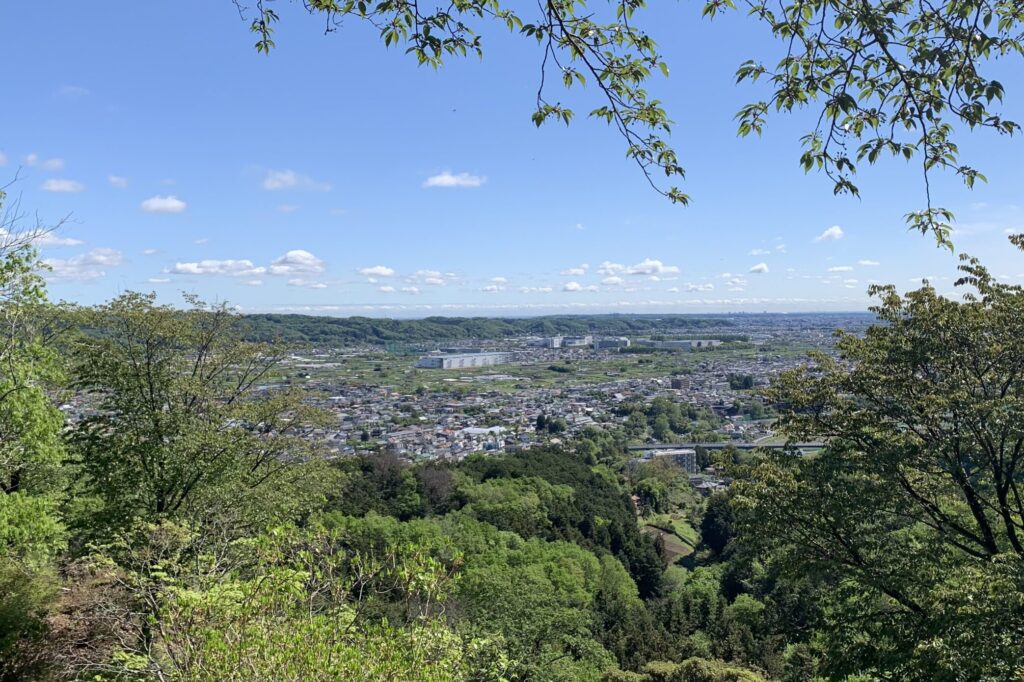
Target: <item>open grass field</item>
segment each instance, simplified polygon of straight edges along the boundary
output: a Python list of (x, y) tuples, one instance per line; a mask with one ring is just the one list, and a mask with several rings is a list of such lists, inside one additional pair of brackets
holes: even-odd
[(676, 513), (672, 514), (661, 514), (645, 519), (640, 520), (642, 531), (649, 534), (660, 536), (664, 543), (670, 564), (692, 553), (699, 543), (699, 534), (689, 522), (684, 514)]
[(664, 545), (665, 550), (665, 554), (669, 564), (673, 564), (680, 559), (690, 554), (694, 551), (693, 547), (683, 542), (678, 536), (673, 533), (669, 533), (662, 529), (651, 525), (647, 525), (642, 528), (642, 532), (655, 536), (660, 536)]

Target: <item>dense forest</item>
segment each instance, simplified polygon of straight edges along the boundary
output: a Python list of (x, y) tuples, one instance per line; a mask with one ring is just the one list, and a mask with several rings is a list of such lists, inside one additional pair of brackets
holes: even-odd
[(337, 346), (364, 344), (383, 344), (387, 342), (431, 342), (476, 339), (494, 339), (531, 335), (620, 335), (674, 332), (689, 330), (719, 329), (734, 326), (728, 319), (687, 315), (574, 315), (519, 318), (492, 318), (432, 317), (405, 320), (358, 317), (334, 317), (270, 314), (253, 314), (243, 317), (242, 333), (248, 339), (258, 341), (280, 341)]
[(958, 303), (927, 287), (901, 296), (893, 287), (874, 287), (879, 326), (837, 338), (838, 357), (818, 353), (768, 387), (765, 398), (781, 407), (780, 427), (793, 440), (828, 439), (828, 447), (813, 457), (781, 450), (740, 460), (726, 452), (700, 455), (731, 485), (706, 497), (694, 491), (685, 472), (670, 461), (634, 461), (625, 450), (630, 425), (673, 433), (700, 431), (712, 415), (666, 402), (629, 406), (622, 429), (587, 429), (578, 438), (505, 454), (473, 455), (457, 462), (408, 462), (383, 451), (333, 459), (310, 434), (333, 419), (294, 388), (266, 383), (289, 346), (242, 340), (237, 314), (193, 300), (187, 310), (158, 304), (152, 296), (128, 293), (100, 306), (59, 310), (48, 301), (30, 239), (7, 238), (0, 268), (0, 679), (45, 681), (398, 680), (404, 681), (807, 682), (814, 680), (1024, 680), (1024, 288), (999, 283), (976, 261), (964, 262), (962, 285), (974, 291)]

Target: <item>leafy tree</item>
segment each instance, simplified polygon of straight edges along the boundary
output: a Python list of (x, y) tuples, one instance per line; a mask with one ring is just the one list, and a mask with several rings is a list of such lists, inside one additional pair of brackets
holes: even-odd
[(648, 428), (647, 419), (643, 413), (639, 411), (634, 411), (629, 414), (625, 424), (625, 430), (632, 438), (643, 438), (647, 432)]
[(730, 373), (727, 378), (730, 388), (734, 390), (749, 389), (753, 388), (754, 384), (754, 377), (749, 374), (740, 374)]
[(337, 463), (337, 469), (343, 473), (344, 480), (337, 490), (330, 491), (325, 509), (339, 511), (345, 514), (360, 516), (372, 511), (406, 520), (424, 515), (424, 502), (420, 493), (421, 482), (411, 467), (405, 465), (395, 454), (382, 452), (370, 455), (344, 459)]
[(91, 311), (86, 319), (96, 333), (84, 335), (75, 346), (74, 386), (98, 409), (76, 426), (72, 439), (82, 472), (82, 494), (94, 498), (98, 505), (85, 521), (90, 534), (102, 534), (131, 524), (134, 519), (184, 518), (233, 528), (297, 514), (321, 493), (315, 440), (305, 437), (311, 427), (324, 423), (324, 414), (305, 405), (296, 391), (267, 388), (282, 352), (270, 346), (238, 342), (235, 316), (224, 306), (209, 308), (192, 299), (192, 307), (184, 311), (155, 304), (153, 296), (129, 293)]
[(724, 552), (733, 536), (733, 514), (730, 504), (730, 497), (728, 493), (723, 491), (716, 491), (708, 499), (701, 519), (700, 528), (702, 543), (718, 555)]
[(567, 422), (561, 418), (548, 418), (546, 425), (547, 432), (556, 435), (564, 432), (568, 427)]
[(792, 407), (781, 419), (786, 432), (795, 440), (811, 435), (829, 440), (829, 447), (817, 458), (778, 455), (761, 461), (738, 487), (739, 530), (745, 541), (777, 553), (793, 574), (818, 577), (832, 587), (817, 593), (829, 616), (822, 630), (828, 675), (866, 674), (911, 680), (941, 677), (984, 680), (1010, 679), (1021, 674), (1024, 636), (1024, 495), (1024, 386), (1022, 382), (1024, 289), (1000, 283), (975, 261), (967, 258), (961, 284), (974, 287), (962, 303), (943, 298), (930, 285), (901, 297), (892, 286), (872, 289), (880, 301), (873, 309), (884, 324), (870, 328), (863, 338), (843, 333), (838, 340), (839, 360), (818, 354), (815, 367), (787, 373), (772, 390)]
[(46, 558), (60, 547), (62, 532), (56, 514), (59, 468), (63, 453), (60, 431), (63, 426), (63, 416), (54, 406), (46, 390), (56, 386), (62, 377), (61, 368), (53, 349), (47, 343), (49, 333), (45, 284), (38, 271), (37, 255), (32, 243), (42, 232), (38, 230), (20, 230), (19, 206), (4, 209), (4, 192), (0, 189), (0, 322), (3, 330), (0, 336), (0, 557), (25, 560)]
[(657, 514), (667, 512), (668, 502), (667, 498), (668, 492), (664, 483), (656, 478), (647, 478), (638, 482), (635, 488), (635, 494), (640, 498), (640, 508), (645, 516), (653, 513)]
[(21, 229), (22, 216), (18, 203), (5, 208), (5, 192), (0, 187), (0, 680), (32, 677), (34, 666), (39, 662), (25, 652), (25, 643), (44, 635), (43, 620), (56, 586), (52, 563), (65, 544), (65, 530), (59, 512), (64, 480), (61, 464), (64, 454), (61, 432), (65, 418), (54, 405), (49, 391), (59, 386), (63, 370), (49, 340), (54, 325), (33, 242), (50, 228)]

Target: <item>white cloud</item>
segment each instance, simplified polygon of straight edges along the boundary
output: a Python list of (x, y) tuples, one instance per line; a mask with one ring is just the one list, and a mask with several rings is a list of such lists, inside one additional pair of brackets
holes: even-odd
[(147, 248), (142, 251), (143, 255), (150, 256), (155, 255), (159, 253), (159, 250), (154, 248)]
[(83, 184), (77, 181), (68, 179), (48, 179), (42, 184), (41, 189), (48, 192), (65, 193), (77, 193), (83, 191), (85, 188)]
[(497, 284), (492, 284), (484, 287), (480, 290), (486, 293), (495, 293), (503, 291), (506, 288)]
[(5, 153), (1, 150), (0, 151), (0, 166), (5, 166), (8, 162), (8, 158)]
[(59, 247), (78, 246), (84, 244), (82, 240), (66, 237), (62, 237), (51, 231), (46, 232), (38, 232), (32, 239), (33, 243), (40, 248), (51, 247)]
[(252, 279), (250, 280), (246, 280), (241, 283), (247, 286), (261, 286), (263, 283), (263, 281), (259, 279)]
[(666, 288), (666, 292), (671, 293), (677, 293), (680, 291), (679, 287), (671, 287), (667, 289)]
[(359, 274), (369, 277), (390, 277), (395, 275), (395, 271), (389, 267), (381, 265), (362, 268), (358, 270)]
[(181, 213), (187, 208), (187, 204), (173, 195), (164, 196), (162, 195), (157, 195), (147, 199), (141, 203), (142, 210), (152, 213)]
[(616, 263), (608, 261), (603, 261), (596, 271), (602, 275), (613, 275), (624, 272), (626, 268), (623, 264)]
[(497, 284), (507, 284), (508, 281), (507, 278), (501, 276), (491, 277), (490, 282)]
[(623, 284), (624, 281), (623, 278), (615, 275), (604, 278), (601, 281), (601, 283), (606, 285), (613, 286), (617, 286)]
[(84, 244), (83, 240), (59, 236), (53, 231), (39, 230), (32, 232), (16, 234), (12, 236), (8, 231), (0, 228), (0, 248), (13, 243), (21, 244), (28, 240), (35, 246), (39, 248), (78, 246)]
[(709, 283), (696, 284), (690, 283), (686, 285), (686, 289), (688, 292), (699, 291), (699, 292), (712, 291), (714, 288), (714, 284)]
[(326, 289), (328, 285), (321, 282), (311, 281), (300, 278), (292, 278), (286, 283), (290, 286), (314, 289)]
[(317, 181), (307, 176), (298, 173), (292, 170), (268, 170), (261, 184), (263, 189), (272, 191), (288, 189), (307, 189), (317, 191), (330, 191), (331, 187), (329, 183)]
[(421, 292), (419, 288), (415, 286), (410, 286), (406, 287), (402, 287), (400, 291), (411, 295), (417, 295)]
[(853, 267), (849, 266), (835, 266), (828, 268), (828, 272), (832, 273), (849, 272), (853, 272)]
[(406, 281), (413, 284), (421, 284), (432, 286), (444, 286), (451, 282), (455, 282), (458, 278), (455, 273), (444, 273), (435, 270), (421, 269), (405, 277)]
[(568, 268), (561, 271), (560, 270), (560, 274), (564, 276), (584, 276), (589, 268), (589, 264), (582, 264), (581, 266)]
[(120, 251), (108, 248), (97, 248), (85, 253), (66, 259), (47, 259), (43, 261), (51, 270), (48, 276), (54, 279), (60, 279), (84, 281), (94, 280), (104, 276), (107, 268), (117, 267), (123, 263), (123, 256)]
[(277, 211), (283, 213), (292, 213), (297, 211), (301, 208), (299, 205), (289, 204), (282, 204), (277, 206)]
[(597, 285), (584, 286), (575, 281), (571, 281), (563, 284), (562, 290), (568, 292), (580, 292), (584, 291), (589, 292), (594, 292), (598, 290)]
[(271, 262), (269, 269), (271, 275), (286, 275), (320, 273), (326, 269), (325, 263), (308, 251), (299, 249), (290, 251)]
[(194, 240), (194, 244), (199, 245), (204, 245), (208, 243), (210, 239), (206, 238), (199, 238)]
[(681, 270), (676, 266), (669, 266), (665, 265), (659, 260), (647, 258), (640, 262), (631, 266), (627, 270), (628, 274), (635, 275), (650, 275), (673, 274), (678, 274)]
[(749, 270), (750, 273), (761, 274), (767, 273), (769, 270), (767, 263), (761, 262), (751, 267)]
[(553, 291), (552, 287), (530, 287), (524, 286), (519, 288), (519, 292), (524, 294), (541, 293), (550, 293)]
[(391, 293), (395, 292), (395, 288), (393, 286), (385, 285), (386, 286), (382, 286), (378, 287), (378, 290), (385, 293)]
[(249, 277), (266, 273), (266, 267), (258, 266), (248, 259), (229, 259), (223, 260), (205, 259), (197, 262), (179, 262), (165, 272), (172, 274), (185, 275), (215, 275), (237, 277)]
[(128, 178), (122, 176), (110, 175), (108, 177), (108, 182), (111, 186), (116, 188), (123, 189), (128, 187)]
[(453, 174), (449, 171), (444, 171), (436, 175), (429, 177), (424, 181), (422, 186), (426, 188), (440, 187), (445, 188), (455, 187), (464, 188), (472, 188), (479, 187), (486, 182), (486, 177), (472, 175), (468, 173), (463, 173)]
[(860, 260), (856, 263), (861, 266), (877, 266), (881, 264), (877, 261), (869, 260)]
[(768, 255), (771, 251), (764, 249), (760, 248), (756, 248), (749, 251), (748, 255), (753, 256)]
[(815, 242), (828, 241), (833, 241), (841, 239), (844, 235), (844, 232), (841, 227), (837, 225), (833, 225), (824, 231), (814, 239)]
[(171, 282), (170, 278), (151, 277), (147, 279), (147, 282), (155, 284), (161, 284)]
[(44, 159), (40, 158), (37, 153), (32, 153), (25, 156), (23, 160), (24, 165), (31, 167), (39, 167), (48, 171), (54, 171), (61, 170), (65, 164), (64, 160), (60, 158)]

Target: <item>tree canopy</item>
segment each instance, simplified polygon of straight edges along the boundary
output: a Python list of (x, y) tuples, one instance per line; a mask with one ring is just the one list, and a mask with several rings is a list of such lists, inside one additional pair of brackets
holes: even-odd
[(817, 355), (814, 365), (788, 374), (773, 388), (773, 395), (791, 405), (783, 419), (792, 438), (826, 438), (830, 446), (817, 458), (782, 455), (762, 460), (738, 486), (739, 534), (778, 553), (789, 570), (819, 578), (834, 588), (820, 593), (827, 608), (828, 672), (833, 675), (892, 672), (902, 679), (1011, 679), (1020, 674), (1024, 637), (1024, 495), (1024, 409), (1022, 323), (1024, 288), (1000, 283), (974, 260), (966, 259), (960, 284), (974, 289), (963, 303), (940, 297), (930, 285), (901, 297), (891, 285), (872, 289), (880, 300), (874, 310), (882, 322), (862, 337), (840, 335), (838, 359)]

